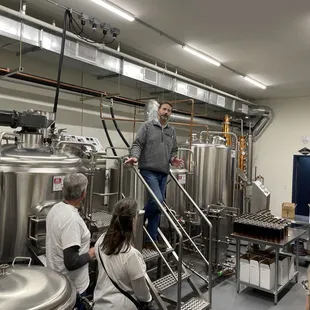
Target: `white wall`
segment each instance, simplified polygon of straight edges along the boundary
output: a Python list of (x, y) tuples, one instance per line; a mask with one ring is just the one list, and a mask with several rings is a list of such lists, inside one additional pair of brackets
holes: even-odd
[(300, 98), (265, 101), (257, 102), (260, 104), (270, 106), (273, 110), (275, 115), (274, 120), (262, 136), (254, 145), (254, 164), (258, 169), (258, 173), (265, 177), (265, 184), (271, 191), (271, 210), (276, 215), (280, 215), (282, 202), (291, 202), (292, 196), (293, 155), (298, 153), (299, 150), (305, 146), (310, 148), (310, 146), (302, 144), (302, 137), (306, 136), (310, 136), (310, 97), (306, 98)]

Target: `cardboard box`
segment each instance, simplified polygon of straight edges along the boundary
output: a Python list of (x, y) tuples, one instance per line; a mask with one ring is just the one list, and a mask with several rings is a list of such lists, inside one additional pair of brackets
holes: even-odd
[(289, 267), (288, 265), (289, 271), (289, 280), (292, 280), (294, 276), (295, 272), (295, 257), (293, 256), (289, 257), (288, 258)]
[(282, 218), (293, 219), (295, 219), (295, 212), (296, 204), (294, 203), (289, 203), (285, 202), (283, 203), (282, 204)]
[(289, 262), (291, 257), (281, 255), (279, 256), (278, 271), (278, 284), (280, 285), (284, 285), (288, 282), (289, 278)]
[(264, 259), (256, 255), (256, 257), (252, 257), (250, 260), (250, 284), (252, 284), (256, 286), (260, 286), (260, 262)]
[(259, 266), (260, 270), (260, 287), (265, 288), (263, 289), (273, 290), (275, 285), (275, 260), (273, 259), (266, 259), (262, 261), (261, 261)]
[(248, 283), (250, 283), (250, 258), (254, 256), (253, 255), (245, 254), (240, 257), (240, 281)]

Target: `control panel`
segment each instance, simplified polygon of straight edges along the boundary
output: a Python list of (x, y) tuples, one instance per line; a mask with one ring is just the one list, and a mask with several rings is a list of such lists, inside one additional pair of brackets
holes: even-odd
[[(104, 152), (104, 149), (101, 144), (98, 138), (92, 137), (79, 136), (75, 135), (70, 135), (66, 134), (64, 135), (63, 136), (65, 141), (67, 141), (79, 143), (91, 144), (94, 145), (95, 148), (97, 152)], [(90, 150), (92, 148), (89, 146), (85, 146), (87, 150)]]
[(253, 184), (255, 184), (260, 191), (266, 196), (270, 195), (270, 191), (261, 183), (263, 182), (258, 181), (254, 181)]
[(269, 209), (270, 207), (270, 192), (262, 183), (262, 182), (257, 180), (252, 183), (252, 191), (251, 208), (250, 210), (252, 214), (261, 210)]

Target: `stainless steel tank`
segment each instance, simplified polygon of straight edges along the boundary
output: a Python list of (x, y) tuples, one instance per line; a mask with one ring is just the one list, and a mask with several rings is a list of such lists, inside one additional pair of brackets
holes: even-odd
[(43, 147), (36, 149), (30, 149), (16, 146), (15, 144), (1, 145), (0, 166), (0, 186), (1, 190), (0, 195), (0, 262), (11, 262), (15, 256), (23, 256), (26, 251), (26, 246), (28, 226), (28, 217), (39, 212), (36, 208), (41, 208), (45, 205), (52, 206), (47, 202), (52, 201), (58, 201), (62, 199), (62, 182), (63, 178), (66, 174), (84, 170), (80, 158), (74, 156), (64, 155), (56, 155), (52, 153), (50, 147)]
[[(166, 201), (167, 205), (175, 211), (176, 215), (185, 218), (186, 216), (186, 211), (188, 211), (188, 199), (177, 185), (172, 178), (168, 177), (166, 191)], [(181, 185), (186, 189), (187, 189), (187, 185), (188, 171), (185, 169), (180, 169), (173, 167), (171, 167), (171, 171), (173, 174), (178, 180)]]
[(192, 192), (189, 192), (200, 208), (205, 208), (211, 204), (217, 204), (221, 203), (227, 206), (232, 206), (233, 179), (232, 158), (232, 153), (231, 148), (219, 143), (215, 140), (211, 143), (193, 143), (192, 147), (194, 167), (193, 184), (193, 188)]
[(1, 290), (0, 297), (0, 309), (10, 310), (25, 309), (29, 310), (33, 309), (40, 310), (72, 310), (74, 307), (76, 299), (76, 289), (73, 283), (60, 273), (51, 269), (39, 266), (33, 266), (25, 267), (25, 265), (15, 265), (11, 266), (7, 265), (0, 265), (0, 286)]
[[(136, 174), (132, 166), (130, 165), (123, 165), (123, 184), (122, 193), (125, 197), (129, 197), (133, 199), (137, 200), (138, 204), (140, 210), (143, 210), (146, 202), (147, 196), (146, 190), (143, 184)], [(115, 162), (113, 166), (109, 170), (109, 193), (117, 193), (119, 188), (120, 171), (119, 166), (119, 162)], [(109, 200), (108, 207), (111, 213), (115, 204), (118, 200), (118, 195), (113, 195), (109, 196)]]

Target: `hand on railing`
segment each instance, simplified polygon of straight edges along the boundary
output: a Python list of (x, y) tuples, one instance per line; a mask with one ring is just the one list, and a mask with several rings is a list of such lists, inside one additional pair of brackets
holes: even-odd
[(179, 157), (175, 157), (171, 159), (171, 164), (175, 167), (181, 169), (184, 167), (184, 160), (177, 158)]
[(133, 165), (137, 163), (138, 161), (138, 159), (134, 157), (130, 157), (129, 159), (128, 157), (124, 163), (126, 165)]

